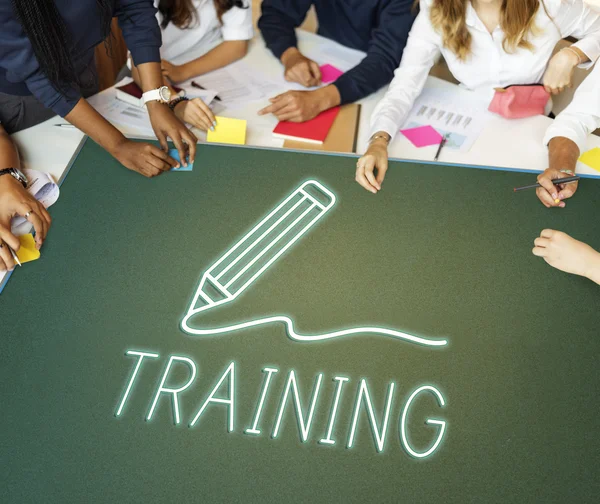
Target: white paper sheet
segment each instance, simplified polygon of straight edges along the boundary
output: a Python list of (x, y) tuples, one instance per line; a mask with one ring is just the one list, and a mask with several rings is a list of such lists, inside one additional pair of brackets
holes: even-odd
[(425, 88), (416, 101), (401, 129), (430, 125), (443, 135), (447, 135), (447, 142), (443, 148), (467, 152), (475, 142), (490, 116), (486, 106), (482, 101), (472, 101), (465, 99), (458, 93), (450, 93), (432, 88)]

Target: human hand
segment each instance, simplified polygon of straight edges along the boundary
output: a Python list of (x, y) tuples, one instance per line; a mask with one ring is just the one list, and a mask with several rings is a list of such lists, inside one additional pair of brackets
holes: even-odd
[(563, 208), (567, 205), (564, 200), (571, 198), (577, 190), (578, 186), (578, 182), (566, 184), (561, 184), (557, 186), (552, 183), (552, 180), (571, 176), (571, 174), (555, 169), (547, 169), (537, 177), (537, 180), (543, 187), (537, 188), (536, 193), (541, 202), (548, 208), (557, 207)]
[(188, 73), (186, 65), (175, 65), (166, 60), (161, 60), (161, 68), (163, 76), (167, 78), (170, 82), (177, 83), (182, 82), (192, 77)]
[(296, 48), (292, 47), (285, 51), (281, 57), (281, 60), (285, 68), (284, 75), (286, 81), (298, 83), (306, 87), (311, 87), (319, 85), (321, 81), (321, 72), (318, 64), (307, 58)]
[(551, 266), (565, 272), (586, 277), (593, 279), (594, 275), (600, 268), (600, 254), (587, 244), (581, 242), (562, 232), (547, 229), (542, 231), (540, 237), (535, 240), (535, 246), (532, 251), (534, 255), (541, 257)]
[[(387, 149), (388, 141), (382, 138), (378, 138), (371, 142), (365, 154), (358, 160), (357, 165), (355, 179), (358, 183), (366, 189), (374, 194), (381, 190), (381, 186), (388, 168), (388, 153)], [(377, 169), (377, 174), (374, 173)]]
[(162, 149), (166, 152), (169, 150), (167, 141), (167, 137), (171, 139), (178, 151), (181, 160), (184, 166), (187, 166), (188, 152), (189, 148), (189, 162), (193, 164), (195, 158), (197, 139), (188, 129), (176, 116), (173, 112), (166, 104), (157, 101), (147, 102), (147, 106), (153, 128)]
[(324, 99), (324, 92), (327, 88), (311, 91), (289, 91), (270, 99), (271, 105), (259, 110), (258, 115), (274, 114), (279, 121), (304, 122), (314, 118), (320, 113), (334, 105), (329, 105), (329, 100)]
[(572, 87), (572, 78), (575, 69), (580, 62), (578, 55), (572, 50), (567, 50), (563, 49), (554, 55), (551, 59), (548, 65), (542, 81), (545, 89), (549, 93), (556, 95), (560, 93), (567, 87)]
[(37, 201), (15, 178), (8, 174), (0, 177), (0, 271), (10, 270), (14, 269), (15, 263), (8, 247), (18, 252), (20, 245), (19, 239), (11, 233), (11, 221), (13, 217), (19, 215), (25, 218), (34, 226), (36, 247), (40, 249), (45, 239), (52, 220), (49, 214), (42, 204)]
[(205, 131), (209, 129), (214, 131), (214, 127), (216, 124), (216, 120), (212, 111), (200, 98), (193, 98), (195, 99), (181, 101), (175, 106), (174, 111), (175, 115), (181, 120)]
[(125, 139), (117, 145), (111, 153), (119, 162), (129, 169), (137, 172), (149, 178), (156, 176), (164, 172), (169, 170), (173, 167), (177, 168), (181, 165), (176, 160), (169, 156), (166, 152), (151, 144)]

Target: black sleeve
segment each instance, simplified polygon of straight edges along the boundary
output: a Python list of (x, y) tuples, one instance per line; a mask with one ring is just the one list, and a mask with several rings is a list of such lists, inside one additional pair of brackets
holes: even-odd
[(297, 41), (295, 33), (295, 29), (302, 24), (312, 4), (312, 0), (263, 0), (261, 8), (262, 12), (258, 25), (266, 45), (279, 60), (288, 48), (297, 46)]
[(394, 72), (399, 65), (407, 40), (409, 32), (418, 12), (413, 9), (413, 0), (391, 0), (381, 9), (377, 24), (373, 27), (366, 57), (355, 67), (340, 77), (335, 83), (340, 93), (342, 104), (354, 102), (378, 90), (391, 82)]

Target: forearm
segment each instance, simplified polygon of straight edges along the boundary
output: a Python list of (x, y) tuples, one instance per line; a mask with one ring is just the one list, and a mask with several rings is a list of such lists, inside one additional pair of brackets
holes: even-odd
[(138, 84), (141, 88), (143, 92), (145, 92), (159, 88), (164, 85), (163, 77), (161, 69), (161, 64), (157, 62), (149, 62), (137, 66), (137, 71), (139, 78), (139, 82)]
[(65, 119), (92, 138), (96, 142), (109, 152), (113, 153), (114, 151), (125, 139), (124, 135), (98, 113), (83, 97), (66, 117), (65, 115)]
[(587, 277), (591, 280), (600, 285), (600, 253), (596, 252), (594, 259), (588, 269)]
[(9, 168), (20, 168), (20, 162), (18, 152), (15, 146), (10, 138), (3, 128), (0, 125), (0, 169)]
[[(135, 83), (142, 89), (142, 83), (140, 74), (136, 66), (135, 66), (132, 61), (131, 74), (132, 72), (132, 77)], [(163, 76), (162, 80), (162, 84), (171, 88), (171, 83)], [(174, 92), (172, 89), (172, 93)]]
[(549, 168), (560, 171), (561, 170), (570, 170), (575, 171), (580, 152), (579, 148), (575, 142), (565, 137), (554, 137), (549, 143)]
[(337, 106), (341, 104), (341, 97), (339, 92), (336, 86), (332, 85), (328, 85), (311, 92), (315, 94), (317, 99), (319, 106), (320, 111), (324, 111)]
[(225, 41), (220, 44), (204, 55), (183, 65), (185, 69), (184, 71), (186, 80), (212, 71), (226, 66), (244, 57), (247, 53), (249, 42), (246, 40), (240, 40), (236, 41)]

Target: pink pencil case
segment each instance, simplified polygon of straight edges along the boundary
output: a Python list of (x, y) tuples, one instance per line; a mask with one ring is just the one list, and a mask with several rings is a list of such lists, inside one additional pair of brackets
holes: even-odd
[(515, 85), (504, 88), (496, 88), (494, 96), (488, 110), (501, 116), (508, 119), (516, 119), (545, 114), (545, 108), (550, 98), (550, 96), (540, 83), (535, 85)]

